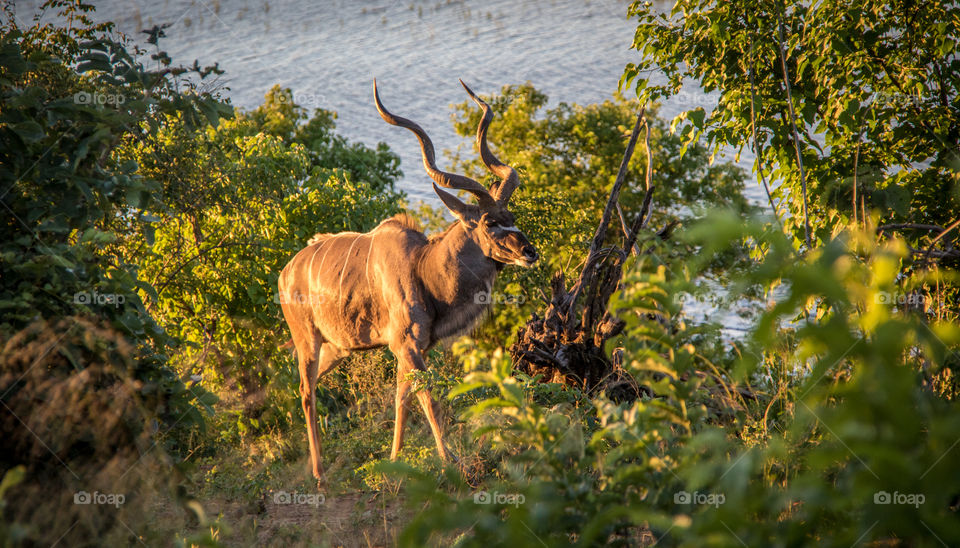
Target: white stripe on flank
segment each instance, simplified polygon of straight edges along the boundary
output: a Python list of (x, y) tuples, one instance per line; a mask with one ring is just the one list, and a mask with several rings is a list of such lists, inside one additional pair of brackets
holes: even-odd
[(375, 232), (368, 235), (370, 239), (368, 246), (368, 252), (366, 260), (365, 271), (365, 278), (369, 286), (370, 283), (369, 276), (370, 256), (372, 252), (373, 247), (374, 239), (376, 233)]
[(322, 243), (318, 245), (313, 254), (310, 261), (307, 272), (308, 282), (307, 290), (310, 295), (308, 296), (312, 296), (313, 290), (313, 279), (312, 275), (313, 271), (312, 266), (315, 259), (316, 254), (324, 247)]
[(342, 286), (343, 280), (352, 251), (353, 248), (356, 244), (360, 237), (355, 237), (346, 255), (343, 267), (342, 268), (339, 282), (338, 295), (338, 309), (342, 309)]
[(308, 286), (310, 302), (313, 303), (320, 302), (319, 300), (315, 300), (316, 290), (316, 284), (319, 283), (319, 273), (322, 269), (327, 255), (331, 246), (325, 245), (335, 238), (329, 238), (320, 245), (320, 247), (325, 247), (324, 256), (323, 254), (316, 276), (312, 270), (312, 260), (311, 263), (311, 270), (308, 271)]

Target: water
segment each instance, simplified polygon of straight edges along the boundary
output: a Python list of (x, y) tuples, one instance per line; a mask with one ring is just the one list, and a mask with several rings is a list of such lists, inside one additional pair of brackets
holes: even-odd
[[(265, 93), (275, 84), (292, 89), (296, 103), (311, 110), (320, 107), (338, 112), (338, 131), (351, 140), (373, 145), (383, 140), (400, 156), (405, 176), (397, 185), (412, 198), (440, 206), (422, 169), (416, 140), (409, 132), (383, 123), (373, 104), (372, 83), (376, 76), (384, 103), (393, 113), (416, 120), (429, 132), (438, 151), (471, 145), (471, 139), (458, 137), (451, 126), (451, 105), (468, 99), (457, 81), (460, 77), (479, 93), (497, 92), (502, 85), (529, 82), (549, 96), (551, 106), (561, 102), (588, 104), (609, 99), (616, 91), (625, 65), (639, 56), (631, 47), (635, 24), (626, 17), (628, 2), (620, 0), (445, 0), (430, 2), (418, 0), (325, 1), (305, 0), (94, 0), (96, 20), (114, 20), (119, 30), (145, 44), (143, 29), (171, 22), (160, 44), (176, 64), (191, 65), (196, 58), (202, 66), (218, 62), (226, 72), (218, 81), (233, 104), (249, 110), (261, 104)], [(692, 85), (661, 106), (660, 115), (668, 120), (698, 105), (710, 110), (717, 98)], [(742, 334), (746, 321), (731, 311), (723, 319), (728, 335)], [(703, 319), (717, 312), (701, 302), (686, 307), (693, 318)], [(759, 184), (747, 184), (747, 197), (763, 206), (765, 197)], [(26, 23), (39, 2), (18, 3), (20, 23)], [(748, 171), (754, 158), (745, 150), (739, 164)], [(661, 0), (654, 3), (664, 11), (672, 4)], [(652, 74), (654, 82), (663, 82), (661, 74)]]
[[(630, 49), (636, 24), (626, 18), (628, 2), (621, 0), (486, 0), (444, 0), (429, 2), (418, 0), (325, 1), (305, 0), (94, 0), (96, 20), (114, 20), (119, 30), (145, 44), (143, 29), (171, 22), (160, 43), (177, 64), (219, 64), (226, 72), (219, 82), (234, 105), (248, 109), (258, 106), (274, 83), (291, 89), (297, 103), (311, 110), (320, 106), (338, 112), (338, 130), (349, 139), (371, 145), (383, 140), (400, 155), (405, 176), (398, 184), (414, 201), (423, 200), (439, 206), (420, 164), (419, 149), (413, 136), (404, 130), (388, 126), (379, 118), (372, 100), (372, 78), (377, 77), (385, 106), (395, 113), (418, 121), (430, 134), (438, 151), (471, 145), (469, 139), (458, 137), (452, 127), (450, 105), (468, 99), (456, 79), (463, 78), (477, 93), (497, 92), (502, 85), (530, 82), (550, 97), (552, 106), (559, 102), (594, 103), (612, 97), (625, 65), (639, 55)], [(692, 88), (662, 106), (661, 115), (668, 119), (691, 107), (712, 105), (716, 98)], [(18, 4), (20, 20), (26, 21), (36, 10), (37, 0)], [(762, 188), (748, 184), (748, 197), (762, 204)], [(752, 158), (745, 156), (740, 163), (748, 168)], [(657, 2), (665, 10), (670, 3)]]

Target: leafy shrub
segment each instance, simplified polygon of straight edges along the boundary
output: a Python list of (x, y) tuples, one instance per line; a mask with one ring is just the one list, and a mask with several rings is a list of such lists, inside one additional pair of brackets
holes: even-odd
[[(417, 505), (426, 505), (405, 531), (402, 542), (410, 546), (447, 537), (467, 546), (504, 542), (523, 545), (614, 544), (661, 543), (669, 545), (792, 544), (848, 545), (865, 540), (904, 539), (924, 545), (960, 538), (953, 505), (960, 487), (946, 462), (960, 431), (956, 404), (931, 391), (925, 377), (955, 365), (960, 329), (892, 308), (880, 296), (895, 290), (899, 263), (906, 252), (901, 242), (877, 244), (868, 233), (852, 231), (805, 257), (794, 256), (786, 238), (740, 222), (736, 217), (715, 216), (688, 233), (691, 242), (701, 246), (705, 256), (745, 236), (768, 243), (767, 255), (743, 285), (784, 283), (787, 291), (758, 321), (741, 359), (716, 361), (702, 352), (695, 332), (678, 319), (675, 294), (687, 281), (669, 276), (663, 267), (650, 272), (637, 268), (614, 299), (629, 325), (624, 334), (625, 366), (654, 396), (623, 405), (592, 397), (590, 406), (547, 408), (535, 403), (503, 359), (492, 359), (490, 371), (470, 373), (453, 395), (482, 387), (495, 391), (471, 407), (468, 416), (495, 410), (507, 418), (473, 432), (505, 451), (500, 467), (481, 486), (493, 503), (477, 503), (467, 484), (450, 479), (444, 489), (427, 490), (432, 478), (406, 471), (413, 483), (408, 492)], [(785, 351), (801, 373), (791, 375), (776, 393), (764, 392), (763, 363)]]
[[(956, 252), (957, 231), (943, 231), (955, 221), (960, 204), (958, 136), (960, 132), (958, 38), (960, 8), (953, 2), (931, 1), (913, 9), (901, 4), (871, 0), (856, 4), (832, 0), (820, 3), (747, 1), (734, 5), (682, 0), (665, 13), (651, 2), (633, 1), (629, 11), (638, 26), (632, 46), (640, 55), (626, 67), (620, 84), (633, 88), (641, 101), (660, 101), (684, 93), (685, 85), (694, 84), (713, 95), (699, 97), (703, 106), (684, 111), (672, 122), (687, 143), (701, 143), (711, 147), (752, 148), (757, 176), (775, 184), (772, 200), (781, 211), (782, 223), (797, 244), (809, 247), (831, 241), (851, 223), (866, 228), (871, 213), (880, 217), (874, 225), (898, 234), (913, 249), (912, 260), (904, 260), (903, 269), (924, 268), (932, 256), (947, 269), (957, 269), (960, 253)], [(957, 314), (957, 288), (951, 282), (938, 289), (943, 308)], [(666, 81), (653, 82), (644, 75), (651, 69), (664, 71)], [(810, 241), (806, 241), (806, 220), (810, 228)]]
[[(174, 115), (195, 124), (218, 119), (222, 105), (210, 94), (182, 94), (176, 76), (192, 72), (181, 68), (150, 70), (139, 63), (123, 44), (109, 38), (110, 24), (93, 24), (85, 14), (93, 8), (80, 2), (62, 3), (47, 3), (71, 23), (67, 28), (37, 22), (33, 27), (20, 29), (12, 16), (0, 28), (0, 102), (0, 180), (3, 190), (3, 205), (10, 214), (0, 226), (0, 255), (5, 273), (0, 279), (1, 334), (7, 338), (39, 320), (81, 316), (104, 322), (127, 337), (136, 365), (132, 372), (143, 390), (161, 390), (170, 397), (153, 411), (166, 428), (190, 429), (198, 426), (197, 409), (209, 403), (206, 391), (187, 392), (167, 364), (165, 351), (171, 340), (147, 312), (139, 295), (153, 291), (138, 275), (137, 267), (123, 259), (113, 246), (119, 236), (114, 226), (146, 226), (145, 209), (156, 197), (156, 186), (139, 175), (136, 163), (111, 161), (118, 142), (130, 133), (130, 122), (144, 121), (144, 134), (149, 134), (149, 120)], [(124, 99), (106, 102), (89, 100), (96, 95)], [(203, 77), (211, 72), (196, 67), (193, 71)], [(79, 372), (85, 364), (78, 360), (74, 366)]]

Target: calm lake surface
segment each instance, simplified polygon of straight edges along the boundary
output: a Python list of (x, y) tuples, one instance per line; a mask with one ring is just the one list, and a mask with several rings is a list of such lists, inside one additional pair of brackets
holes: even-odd
[[(588, 104), (611, 98), (626, 64), (639, 55), (630, 48), (635, 24), (626, 17), (628, 2), (621, 0), (486, 0), (442, 0), (430, 2), (415, 0), (331, 1), (295, 0), (92, 0), (98, 20), (114, 20), (119, 30), (145, 44), (146, 36), (139, 31), (161, 24), (171, 24), (160, 43), (177, 64), (191, 65), (196, 58), (203, 65), (218, 63), (226, 71), (219, 82), (234, 105), (249, 109), (261, 104), (265, 93), (275, 84), (292, 89), (296, 103), (310, 109), (321, 107), (338, 112), (338, 130), (349, 139), (372, 145), (385, 140), (401, 157), (405, 178), (398, 184), (412, 199), (439, 205), (422, 170), (417, 143), (410, 133), (384, 124), (372, 102), (372, 80), (377, 77), (385, 105), (397, 114), (416, 120), (430, 133), (444, 166), (442, 150), (471, 145), (452, 129), (450, 105), (468, 99), (456, 79), (463, 78), (477, 93), (493, 93), (505, 84), (529, 82), (548, 95), (552, 105), (561, 102)], [(668, 119), (695, 106), (710, 107), (713, 98), (693, 88), (663, 105), (660, 115)], [(40, 2), (18, 3), (18, 17), (25, 23)], [(748, 185), (750, 198), (760, 202), (763, 191), (756, 184)], [(745, 153), (740, 163), (748, 169), (752, 158)], [(665, 10), (671, 3), (656, 2)]]

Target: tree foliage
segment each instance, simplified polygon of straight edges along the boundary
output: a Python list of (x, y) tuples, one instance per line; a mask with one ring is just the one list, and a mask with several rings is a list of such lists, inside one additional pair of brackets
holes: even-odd
[[(490, 146), (501, 159), (518, 168), (525, 195), (538, 197), (560, 197), (568, 200), (571, 206), (584, 211), (595, 226), (619, 169), (625, 142), (643, 105), (618, 96), (598, 104), (584, 105), (562, 103), (547, 109), (548, 97), (528, 83), (521, 85), (507, 85), (497, 94), (487, 99), (497, 113), (488, 131)], [(649, 124), (652, 168), (651, 184), (656, 187), (657, 228), (672, 216), (691, 218), (711, 207), (732, 207), (744, 211), (750, 210), (742, 193), (744, 174), (731, 163), (713, 164), (706, 148), (696, 144), (685, 147), (682, 138), (670, 132), (666, 122), (658, 117), (656, 107), (649, 105), (644, 111)], [(626, 212), (638, 212), (646, 189), (646, 145), (642, 139), (629, 165), (627, 184), (620, 197)], [(455, 129), (461, 136), (474, 136), (481, 112), (469, 101), (454, 106)], [(491, 178), (474, 149), (467, 160), (462, 150), (453, 154), (454, 166), (481, 180)]]
[[(688, 143), (703, 139), (709, 147), (753, 148), (758, 160), (754, 170), (779, 183), (773, 196), (783, 210), (783, 223), (799, 242), (804, 240), (804, 206), (816, 241), (826, 242), (853, 221), (865, 225), (864, 211), (878, 211), (880, 225), (909, 223), (944, 228), (951, 223), (960, 207), (960, 95), (960, 59), (956, 56), (960, 8), (953, 2), (827, 1), (812, 4), (766, 0), (732, 3), (681, 0), (667, 13), (661, 13), (649, 2), (634, 2), (629, 10), (638, 23), (633, 46), (641, 57), (626, 68), (621, 84), (633, 87), (642, 101), (657, 100), (680, 92), (686, 81), (718, 94), (717, 105), (709, 112), (701, 107), (681, 114), (682, 132)], [(902, 234), (910, 246), (919, 249), (940, 231), (910, 229)], [(656, 85), (643, 76), (651, 69), (663, 70), (668, 81)], [(755, 129), (759, 154), (752, 140)], [(948, 240), (956, 243), (957, 231)]]
[(148, 138), (157, 118), (176, 115), (187, 124), (215, 123), (225, 108), (214, 95), (190, 92), (177, 77), (189, 72), (202, 77), (209, 73), (204, 69), (148, 68), (109, 34), (112, 24), (93, 24), (86, 14), (92, 8), (80, 3), (48, 3), (49, 8), (60, 8), (70, 27), (38, 23), (21, 29), (11, 15), (0, 29), (0, 203), (5, 210), (0, 247), (4, 273), (0, 281), (0, 332), (7, 338), (38, 319), (79, 316), (98, 316), (136, 343), (142, 366), (136, 371), (146, 390), (160, 390), (174, 397), (154, 410), (171, 426), (194, 409), (197, 393), (206, 405), (210, 399), (200, 390), (190, 393), (165, 363), (169, 338), (146, 311), (138, 292), (151, 290), (137, 275), (137, 268), (110, 249), (117, 238), (113, 225), (147, 227), (146, 209), (157, 197), (158, 186), (138, 173), (136, 163), (117, 160), (114, 154), (119, 143), (128, 138)]

